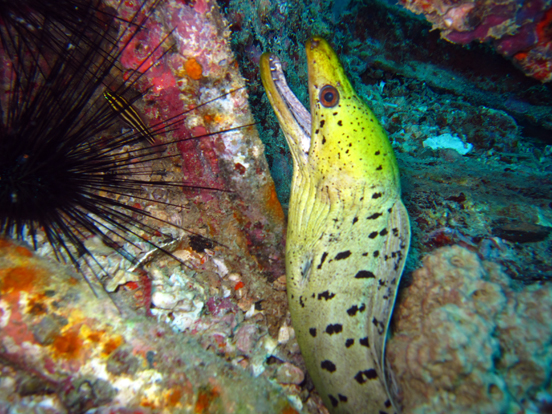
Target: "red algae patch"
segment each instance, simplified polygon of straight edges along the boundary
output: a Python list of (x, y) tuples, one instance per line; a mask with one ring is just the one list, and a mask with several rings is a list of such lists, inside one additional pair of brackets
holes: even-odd
[(109, 338), (104, 344), (103, 348), (103, 352), (105, 355), (109, 355), (115, 351), (119, 346), (123, 344), (124, 340), (121, 336), (114, 336), (116, 337)]
[(265, 193), (265, 197), (267, 210), (270, 214), (273, 219), (279, 221), (283, 221), (285, 218), (283, 210), (281, 204), (278, 199), (274, 183), (270, 182), (264, 187)]
[(15, 250), (15, 254), (24, 257), (32, 257), (33, 253), (28, 249), (24, 247), (20, 246), (16, 246), (14, 250)]
[(106, 332), (95, 331), (97, 332), (93, 332), (88, 335), (87, 334), (87, 339), (92, 342), (97, 343), (98, 343), (101, 341), (102, 337), (105, 333)]
[(186, 73), (190, 78), (194, 80), (198, 80), (202, 78), (203, 74), (203, 69), (201, 65), (199, 64), (195, 58), (194, 58), (187, 60), (184, 66), (184, 70), (185, 68)]
[(82, 348), (83, 342), (79, 335), (79, 331), (75, 329), (66, 332), (63, 334), (55, 338), (52, 346), (56, 356), (59, 358), (68, 359), (76, 359), (79, 355)]
[(116, 334), (111, 334), (103, 330), (91, 330), (91, 328), (88, 324), (84, 324), (80, 330), (80, 334), (88, 343), (87, 345), (95, 349), (101, 349), (102, 356), (108, 356), (110, 355), (123, 344), (125, 343), (124, 336)]
[(218, 387), (215, 387), (211, 389), (203, 389), (198, 392), (197, 403), (196, 401), (194, 412), (198, 414), (207, 412), (214, 401), (219, 398), (220, 394)]
[(47, 297), (45, 294), (38, 294), (30, 297), (28, 303), (27, 310), (26, 308), (26, 313), (36, 316), (41, 315), (48, 313), (48, 307), (46, 303)]
[(148, 398), (145, 398), (140, 402), (140, 406), (151, 409), (152, 410), (157, 408), (155, 404), (147, 399)]
[(282, 412), (282, 414), (298, 414), (298, 413), (295, 409), (290, 406), (287, 406)]
[(170, 407), (182, 406), (181, 400), (185, 393), (185, 391), (181, 388), (183, 387), (176, 386), (171, 389), (167, 392), (166, 399), (166, 404), (169, 408)]
[(6, 270), (0, 273), (1, 285), (1, 293), (27, 291), (31, 290), (36, 284), (38, 278), (38, 271), (32, 267), (14, 267)]

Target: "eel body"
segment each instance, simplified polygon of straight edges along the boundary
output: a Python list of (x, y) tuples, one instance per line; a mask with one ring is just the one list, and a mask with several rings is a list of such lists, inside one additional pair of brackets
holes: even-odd
[(393, 396), (396, 392), (385, 368), (385, 342), (394, 301), (410, 242), (410, 225), (406, 210), (400, 198), (400, 182), (397, 162), (386, 134), (373, 113), (355, 93), (333, 49), (322, 38), (313, 38), (306, 45), (309, 78), (310, 114), (288, 88), (279, 60), (275, 55), (264, 54), (261, 59), (261, 74), (264, 87), (288, 142), (294, 163), (294, 169), (287, 230), (286, 265), (288, 300), (294, 328), (309, 373), (327, 408), (333, 413), (388, 413), (397, 412)]

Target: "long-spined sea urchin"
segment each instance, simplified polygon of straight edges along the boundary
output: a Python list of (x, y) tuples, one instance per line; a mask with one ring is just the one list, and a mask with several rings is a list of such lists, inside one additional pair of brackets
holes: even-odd
[[(155, 49), (147, 52), (134, 70), (121, 73), (118, 66), (121, 55), (132, 46), (159, 2), (141, 2), (130, 16), (118, 17), (117, 13), (99, 3), (80, 0), (74, 15), (69, 0), (62, 2), (63, 8), (54, 2), (36, 2), (29, 0), (19, 9), (0, 3), (4, 74), (3, 86), (5, 91), (0, 140), (0, 235), (22, 239), (30, 237), (36, 250), (42, 234), (59, 260), (72, 262), (79, 270), (84, 262), (88, 267), (105, 272), (85, 241), (94, 236), (135, 264), (138, 258), (122, 245), (130, 246), (138, 242), (164, 250), (153, 238), (164, 235), (158, 230), (161, 225), (179, 227), (173, 223), (156, 217), (138, 206), (137, 201), (150, 202), (180, 208), (166, 199), (156, 199), (153, 193), (155, 188), (180, 189), (183, 185), (182, 180), (152, 179), (154, 169), (151, 163), (158, 163), (171, 157), (144, 145), (141, 131), (120, 133), (119, 116), (102, 96), (104, 91), (112, 90), (121, 95), (131, 93), (143, 74), (160, 61), (171, 48), (166, 38), (161, 39)], [(182, 120), (183, 113), (151, 129), (154, 136), (175, 128)], [(152, 219), (147, 221), (136, 216)]]

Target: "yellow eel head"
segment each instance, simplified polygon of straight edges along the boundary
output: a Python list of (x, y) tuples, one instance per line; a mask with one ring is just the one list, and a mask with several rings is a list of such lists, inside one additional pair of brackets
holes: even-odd
[(407, 212), (400, 198), (400, 185), (397, 161), (386, 134), (373, 113), (354, 91), (335, 53), (325, 40), (315, 37), (306, 44), (309, 78), (310, 114), (288, 88), (279, 59), (270, 53), (261, 56), (261, 77), (268, 97), (286, 137), (294, 162), (292, 189), (290, 200), (286, 248), (286, 270), (289, 307), (297, 339), (309, 373), (327, 408), (333, 413), (390, 413), (398, 411), (394, 400), (397, 390), (385, 365), (385, 342), (390, 318), (410, 241), (410, 227)]
[[(354, 91), (334, 51), (326, 41), (320, 38), (312, 38), (306, 45), (308, 68), (309, 90), (312, 120), (311, 148), (313, 161), (316, 161), (316, 168), (323, 174), (332, 170), (342, 178), (346, 176), (356, 179), (372, 176), (381, 170), (380, 175), (385, 175), (394, 180), (396, 185), (399, 186), (397, 162), (386, 134), (373, 113)], [(384, 157), (378, 156), (384, 153), (389, 155)]]

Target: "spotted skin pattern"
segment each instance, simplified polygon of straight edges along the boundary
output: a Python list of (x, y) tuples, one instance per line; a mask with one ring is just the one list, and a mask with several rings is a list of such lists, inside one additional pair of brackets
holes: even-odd
[[(386, 134), (373, 113), (353, 90), (335, 53), (325, 40), (313, 37), (306, 45), (309, 74), (310, 116), (289, 91), (278, 60), (274, 55), (265, 54), (261, 59), (261, 73), (265, 89), (289, 144), (294, 161), (294, 171), (289, 211), (286, 252), (286, 264), (288, 299), (295, 332), (310, 375), (327, 408), (333, 413), (397, 413), (393, 396), (395, 390), (385, 369), (385, 343), (389, 321), (410, 241), (410, 225), (406, 210), (400, 198), (400, 182), (397, 162)], [(335, 94), (325, 94), (328, 89)]]

